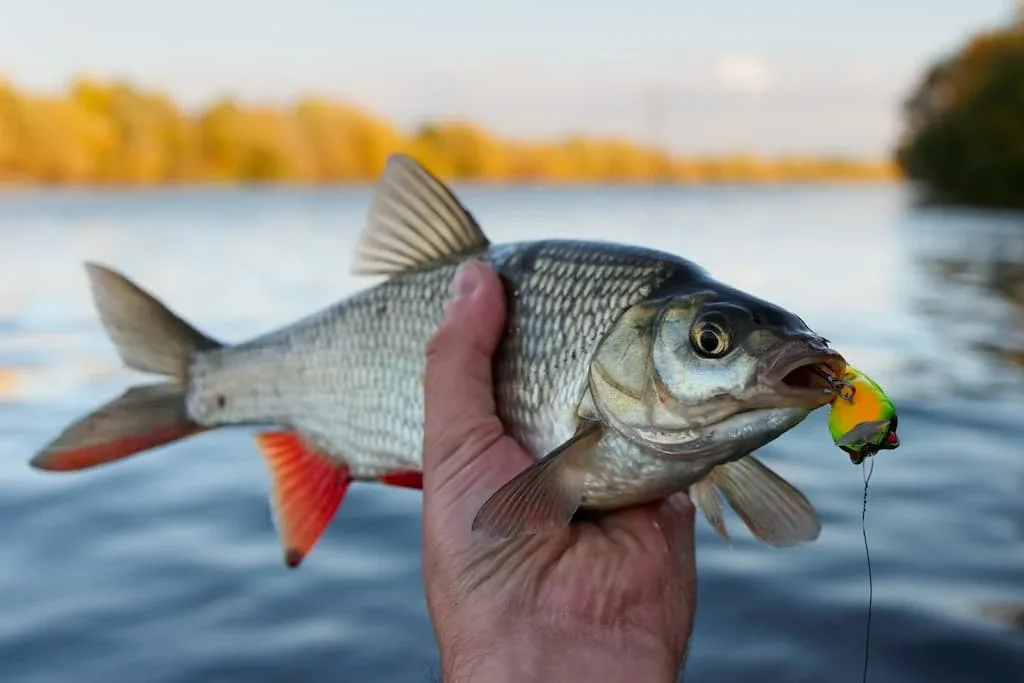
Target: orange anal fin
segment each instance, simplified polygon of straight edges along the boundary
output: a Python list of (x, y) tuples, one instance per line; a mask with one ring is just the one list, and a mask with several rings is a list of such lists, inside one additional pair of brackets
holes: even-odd
[(330, 524), (348, 489), (351, 478), (347, 467), (333, 463), (316, 451), (309, 448), (297, 434), (290, 432), (265, 432), (256, 435), (257, 444), (269, 467), (272, 483), (271, 502), (273, 507), (275, 524), (285, 553), (285, 564), (294, 569), (304, 560)]
[(400, 487), (421, 490), (423, 486), (423, 476), (421, 471), (410, 469), (393, 469), (380, 476), (379, 481), (384, 484)]

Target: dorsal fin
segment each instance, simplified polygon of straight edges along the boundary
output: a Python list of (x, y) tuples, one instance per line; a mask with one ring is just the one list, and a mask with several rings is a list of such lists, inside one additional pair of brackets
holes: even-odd
[(383, 175), (374, 193), (367, 219), (357, 246), (352, 270), (354, 274), (391, 276), (413, 269), (481, 251), (489, 245), (489, 241), (474, 218), (461, 204), (448, 187), (409, 155), (394, 154), (389, 157)]

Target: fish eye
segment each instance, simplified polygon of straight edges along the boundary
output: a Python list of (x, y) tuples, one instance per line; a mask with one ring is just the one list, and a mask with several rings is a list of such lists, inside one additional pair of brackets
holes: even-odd
[(706, 358), (718, 358), (723, 356), (731, 349), (731, 336), (728, 330), (728, 323), (720, 313), (710, 313), (697, 320), (692, 327), (690, 337), (691, 344), (697, 353)]

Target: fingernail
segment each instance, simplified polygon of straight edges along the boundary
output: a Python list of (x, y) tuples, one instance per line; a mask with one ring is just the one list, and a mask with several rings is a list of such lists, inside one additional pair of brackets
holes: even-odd
[(666, 499), (667, 504), (677, 512), (685, 515), (689, 515), (695, 513), (695, 507), (688, 493), (684, 492), (677, 492)]
[(471, 260), (465, 262), (459, 266), (454, 277), (451, 285), (452, 299), (456, 301), (470, 298), (479, 287), (481, 282), (481, 274), (477, 263)]

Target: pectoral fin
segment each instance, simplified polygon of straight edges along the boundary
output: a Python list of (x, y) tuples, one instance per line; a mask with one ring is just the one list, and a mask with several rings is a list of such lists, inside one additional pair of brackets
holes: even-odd
[(582, 501), (584, 477), (583, 465), (587, 454), (600, 440), (602, 428), (596, 423), (588, 423), (570, 439), (540, 460), (530, 466), (495, 492), (481, 507), (472, 524), (472, 530), (481, 529), (493, 537), (508, 538), (551, 530), (568, 524)]
[(713, 483), (706, 478), (692, 485), (689, 492), (692, 500), (710, 525), (726, 542), (731, 540), (728, 533), (722, 512), (721, 501)]
[(776, 547), (785, 547), (815, 540), (820, 533), (820, 521), (813, 506), (803, 494), (754, 457), (749, 455), (741, 459), (716, 467), (707, 478), (722, 492), (726, 500), (756, 538), (769, 545)]

